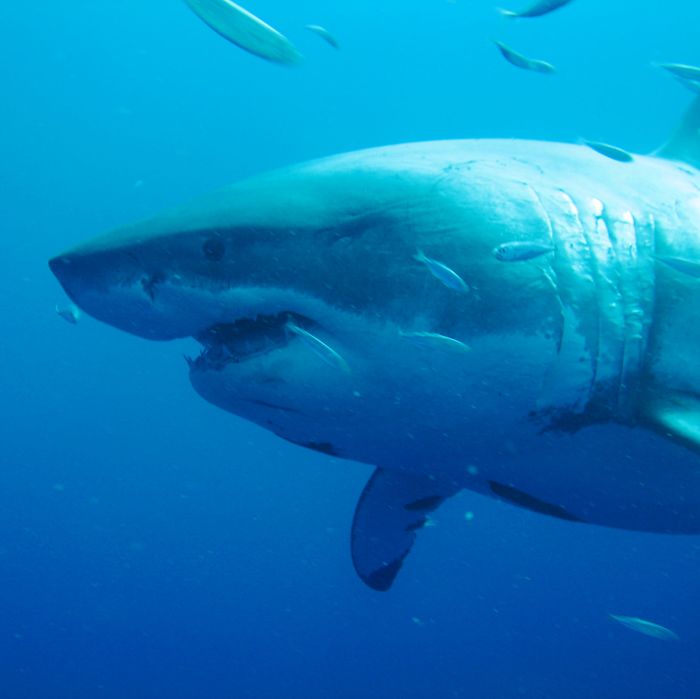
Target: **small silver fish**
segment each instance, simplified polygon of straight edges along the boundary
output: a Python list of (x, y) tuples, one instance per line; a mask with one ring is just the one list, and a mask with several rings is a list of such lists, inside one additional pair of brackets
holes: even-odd
[(573, 0), (540, 0), (525, 10), (519, 11), (515, 11), (504, 9), (497, 10), (504, 16), (514, 18), (530, 18), (539, 17), (550, 13), (570, 3)]
[(632, 155), (626, 151), (618, 147), (608, 144), (600, 142), (583, 140), (584, 144), (598, 153), (617, 162), (626, 163), (632, 162), (634, 159)]
[(55, 309), (57, 314), (67, 322), (73, 325), (77, 324), (79, 320), (81, 315), (79, 310), (76, 306), (72, 305), (67, 306), (63, 307), (56, 305)]
[(659, 64), (659, 67), (667, 71), (676, 77), (684, 80), (688, 80), (696, 82), (700, 81), (700, 67), (684, 64), (664, 63), (666, 64)]
[(496, 40), (494, 42), (505, 59), (514, 66), (531, 71), (546, 74), (552, 74), (556, 72), (555, 67), (549, 62), (541, 60), (529, 58), (505, 45), (501, 42)]
[(470, 351), (469, 346), (460, 341), (450, 337), (436, 333), (428, 332), (402, 332), (401, 330), (400, 335), (408, 340), (416, 346), (422, 349), (437, 350), (450, 352), (465, 353)]
[(230, 0), (185, 0), (186, 4), (210, 27), (217, 33), (246, 51), (270, 61), (290, 65), (300, 63), (303, 57), (286, 37), (254, 15)]
[(656, 66), (665, 70), (678, 80), (682, 85), (696, 94), (700, 94), (700, 67), (683, 64), (655, 64)]
[(655, 259), (661, 262), (675, 270), (681, 273), (694, 278), (700, 278), (700, 262), (683, 258), (670, 256), (664, 256), (656, 255)]
[(494, 256), (500, 261), (507, 262), (514, 262), (530, 260), (550, 253), (554, 251), (554, 246), (546, 244), (529, 241), (512, 241), (497, 246), (493, 251)]
[(306, 29), (316, 34), (326, 41), (328, 44), (334, 48), (339, 49), (339, 44), (337, 40), (327, 29), (322, 26), (318, 25), (311, 24), (305, 26)]
[(448, 288), (461, 293), (468, 293), (469, 287), (463, 279), (453, 270), (446, 265), (434, 259), (428, 257), (420, 251), (413, 257), (417, 261), (425, 265), (432, 275)]
[(298, 336), (309, 348), (327, 364), (333, 368), (340, 369), (346, 373), (350, 373), (350, 367), (342, 356), (327, 344), (311, 333), (300, 327), (291, 321), (288, 321), (286, 325), (287, 330)]
[(657, 624), (640, 618), (627, 616), (610, 614), (611, 618), (624, 626), (634, 631), (660, 640), (669, 641), (675, 641), (679, 640), (679, 636), (672, 630)]

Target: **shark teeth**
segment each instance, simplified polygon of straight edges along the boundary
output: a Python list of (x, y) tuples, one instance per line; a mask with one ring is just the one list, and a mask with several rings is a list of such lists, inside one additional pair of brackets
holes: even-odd
[(202, 346), (202, 351), (196, 359), (185, 357), (190, 370), (221, 370), (229, 364), (242, 362), (262, 355), (285, 346), (289, 340), (289, 334), (286, 329), (289, 322), (293, 321), (305, 327), (312, 327), (316, 324), (309, 319), (290, 311), (283, 311), (273, 315), (260, 314), (253, 318), (242, 318), (230, 323), (218, 323), (199, 333), (195, 338)]

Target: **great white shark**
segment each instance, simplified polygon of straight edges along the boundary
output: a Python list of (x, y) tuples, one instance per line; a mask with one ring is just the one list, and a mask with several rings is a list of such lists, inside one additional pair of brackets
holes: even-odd
[[(254, 422), (299, 445), (377, 467), (359, 500), (352, 527), (352, 557), (359, 576), (375, 590), (389, 589), (430, 512), (461, 489), (469, 489), (568, 521), (655, 532), (700, 533), (700, 278), (700, 98), (667, 145), (655, 154), (621, 164), (581, 145), (505, 140), (465, 140), (404, 144), (349, 153), (294, 166), (237, 183), (186, 206), (95, 239), (52, 259), (49, 265), (72, 300), (88, 314), (119, 329), (153, 340), (193, 337), (202, 344), (201, 356), (189, 362), (191, 384), (210, 403)], [(512, 241), (551, 250), (530, 260), (502, 260), (493, 249)], [(451, 288), (422, 263), (427, 257), (463, 280), (468, 291)], [(456, 351), (434, 335), (450, 338), (467, 351)]]

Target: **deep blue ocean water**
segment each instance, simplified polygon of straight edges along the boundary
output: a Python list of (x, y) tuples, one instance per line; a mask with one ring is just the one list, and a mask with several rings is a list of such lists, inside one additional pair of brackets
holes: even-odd
[[(381, 595), (364, 587), (352, 570), (348, 542), (352, 510), (372, 468), (304, 451), (204, 402), (191, 390), (181, 353), (188, 343), (147, 343), (86, 318), (75, 327), (61, 321), (53, 307), (66, 299), (47, 267), (47, 258), (96, 233), (144, 216), (248, 174), (337, 151), (412, 140), (491, 136), (573, 141), (585, 136), (646, 153), (663, 141), (691, 99), (689, 93), (650, 64), (656, 61), (699, 63), (700, 5), (690, 0), (623, 2), (580, 0), (545, 18), (515, 22), (499, 17), (490, 0), (398, 0), (344, 2), (252, 0), (247, 6), (286, 33), (307, 56), (304, 66), (289, 70), (250, 56), (210, 31), (179, 0), (6, 3), (2, 11), (0, 54), (4, 107), (0, 113), (0, 198), (3, 250), (0, 260), (0, 315), (2, 323), (0, 454), (0, 699), (134, 698), (225, 699), (278, 697), (399, 698), (700, 698), (700, 537), (670, 537), (572, 525), (464, 492), (444, 506), (420, 539), (392, 591)], [(489, 41), (496, 37), (559, 66), (557, 77), (529, 74), (506, 64)], [(609, 620), (609, 612), (649, 618), (675, 629), (682, 641), (670, 644), (636, 634)], [(337, 53), (302, 27), (309, 22), (327, 25), (343, 44)]]

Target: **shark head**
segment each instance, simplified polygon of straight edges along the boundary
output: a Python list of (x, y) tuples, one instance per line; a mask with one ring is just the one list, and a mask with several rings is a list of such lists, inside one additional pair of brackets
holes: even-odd
[[(504, 266), (491, 252), (505, 237), (499, 226), (501, 215), (512, 215), (512, 196), (478, 173), (452, 166), (454, 146), (427, 144), (362, 152), (309, 163), (236, 184), (185, 207), (95, 239), (51, 260), (49, 265), (72, 300), (88, 314), (121, 330), (153, 340), (193, 337), (202, 345), (201, 356), (189, 361), (191, 384), (210, 403), (257, 422), (294, 442), (363, 461), (436, 457), (425, 434), (462, 433), (470, 412), (500, 416), (493, 424), (504, 425), (502, 395), (521, 419), (532, 400), (533, 382), (523, 380), (523, 372), (542, 372), (554, 350), (558, 310), (548, 282), (537, 265)], [(547, 226), (535, 216), (519, 231), (511, 225), (506, 238), (545, 239)], [(455, 289), (424, 261), (428, 258), (465, 281), (465, 289)], [(535, 290), (529, 310), (517, 306), (514, 287)]]

